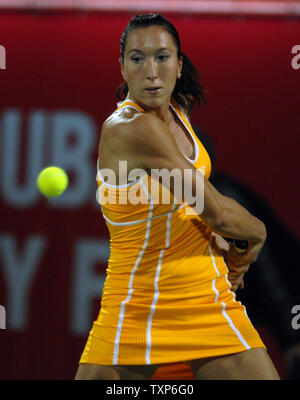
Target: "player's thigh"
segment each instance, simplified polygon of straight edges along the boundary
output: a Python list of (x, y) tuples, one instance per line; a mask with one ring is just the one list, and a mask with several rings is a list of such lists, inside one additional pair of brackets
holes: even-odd
[(279, 375), (275, 367), (266, 350), (262, 348), (256, 348), (237, 353), (224, 356), (195, 360), (191, 361), (191, 366), (194, 372), (196, 379), (201, 380), (209, 380), (213, 379), (218, 380), (276, 380), (280, 379)]
[(153, 376), (159, 365), (114, 365), (100, 365), (84, 363), (79, 365), (77, 372), (75, 376), (75, 380), (148, 380)]

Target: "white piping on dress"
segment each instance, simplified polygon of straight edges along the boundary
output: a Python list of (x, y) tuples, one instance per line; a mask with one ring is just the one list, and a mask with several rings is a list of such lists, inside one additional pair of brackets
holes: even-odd
[(150, 195), (145, 186), (144, 187), (145, 193), (147, 194), (150, 201), (150, 206), (147, 226), (144, 244), (135, 263), (134, 268), (132, 269), (130, 278), (128, 286), (128, 291), (126, 299), (121, 302), (118, 324), (115, 341), (113, 359), (113, 365), (118, 365), (119, 344), (121, 335), (122, 326), (125, 314), (125, 308), (126, 304), (130, 301), (134, 289), (132, 288), (135, 273), (137, 270), (144, 253), (148, 245), (150, 234), (151, 224), (153, 211), (154, 207), (153, 202)]
[[(246, 348), (246, 349), (250, 349), (251, 347), (246, 341), (243, 337), (239, 330), (236, 327), (229, 316), (226, 311), (226, 303), (222, 302), (221, 301), (222, 307), (222, 314), (225, 318), (229, 324), (232, 330), (234, 331), (241, 342)], [(213, 262), (214, 268), (216, 272), (218, 277), (220, 277), (220, 273), (216, 265), (215, 259), (211, 248), (211, 244), (212, 236), (210, 239), (209, 245), (209, 249)], [(213, 279), (212, 284), (212, 288), (216, 294), (215, 301), (215, 303), (217, 303), (219, 298), (219, 291), (217, 290), (215, 285), (216, 279)], [(229, 290), (231, 286), (227, 278), (227, 274), (225, 274), (226, 281), (228, 282), (229, 286)], [(233, 297), (234, 301), (236, 300)]]
[[(182, 123), (190, 135), (193, 140), (195, 146), (194, 151), (195, 149), (195, 155), (194, 159), (192, 159), (184, 155), (184, 157), (188, 159), (190, 162), (195, 163), (199, 156), (199, 148), (198, 144), (195, 139), (193, 134), (191, 132), (189, 128), (181, 117), (176, 111), (176, 110), (170, 102), (170, 105)], [(186, 119), (188, 120), (187, 116), (186, 116), (182, 110), (181, 110), (183, 113)]]
[[(141, 223), (147, 222), (149, 218), (148, 219), (144, 219), (132, 221), (124, 222), (115, 222), (106, 217), (104, 214), (102, 207), (101, 206), (103, 216), (106, 221), (115, 226), (126, 226), (135, 225)], [(166, 212), (162, 214), (157, 215), (151, 218), (151, 220), (155, 220), (155, 219), (169, 215), (169, 213), (171, 213), (175, 212), (184, 207), (188, 206), (188, 204), (186, 203), (173, 210)]]
[(159, 296), (159, 289), (158, 284), (161, 268), (163, 258), (164, 254), (166, 248), (169, 248), (170, 244), (170, 236), (171, 224), (170, 222), (175, 204), (173, 203), (172, 210), (168, 214), (167, 224), (166, 237), (166, 243), (165, 248), (160, 251), (156, 272), (156, 275), (154, 281), (154, 295), (148, 320), (147, 325), (147, 337), (146, 360), (146, 365), (151, 364), (150, 354), (152, 341), (151, 336), (151, 329), (153, 316), (155, 311), (155, 307)]

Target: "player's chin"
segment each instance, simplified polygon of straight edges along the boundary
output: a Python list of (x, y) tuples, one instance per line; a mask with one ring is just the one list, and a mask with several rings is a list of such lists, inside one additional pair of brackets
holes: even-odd
[(165, 102), (166, 101), (162, 96), (158, 97), (159, 96), (150, 98), (146, 96), (146, 97), (143, 98), (143, 102), (146, 107), (150, 109), (156, 109), (162, 106)]

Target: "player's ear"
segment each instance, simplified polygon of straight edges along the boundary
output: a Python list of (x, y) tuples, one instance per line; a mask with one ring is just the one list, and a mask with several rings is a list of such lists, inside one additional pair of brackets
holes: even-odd
[(180, 79), (181, 75), (182, 68), (183, 62), (183, 57), (182, 54), (179, 58), (178, 63), (177, 78)]
[(124, 60), (121, 58), (119, 58), (121, 73), (123, 77), (123, 78), (126, 82), (126, 79), (124, 69)]

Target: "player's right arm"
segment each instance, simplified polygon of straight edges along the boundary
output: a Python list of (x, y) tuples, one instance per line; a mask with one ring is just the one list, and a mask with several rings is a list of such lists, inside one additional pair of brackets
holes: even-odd
[[(167, 168), (169, 171), (176, 168), (180, 170), (183, 182), (182, 187), (185, 186), (190, 189), (190, 193), (197, 193), (196, 188), (196, 174), (200, 173), (183, 155), (178, 147), (174, 137), (166, 124), (155, 116), (148, 113), (138, 114), (127, 124), (123, 125), (123, 133), (126, 143), (127, 151), (130, 152), (130, 157), (134, 157), (138, 161), (139, 167), (146, 170)], [(266, 230), (264, 224), (234, 200), (219, 193), (215, 187), (204, 177), (204, 208), (200, 216), (211, 230), (222, 236), (235, 239), (247, 240), (253, 243), (263, 243), (266, 238)], [(184, 169), (191, 169), (191, 179), (185, 179), (184, 174)], [(183, 192), (182, 197), (187, 203), (191, 204)]]

